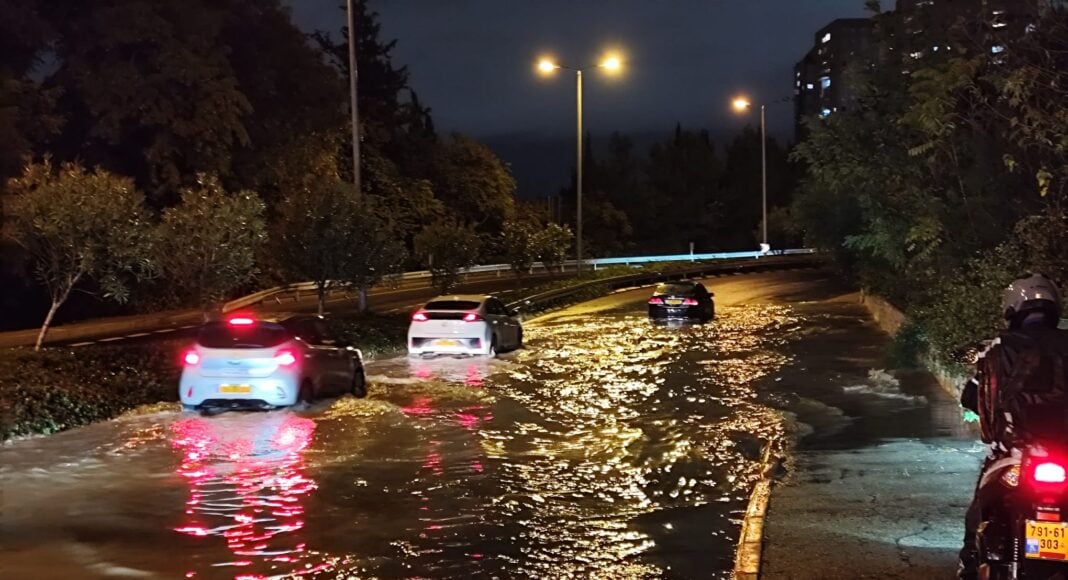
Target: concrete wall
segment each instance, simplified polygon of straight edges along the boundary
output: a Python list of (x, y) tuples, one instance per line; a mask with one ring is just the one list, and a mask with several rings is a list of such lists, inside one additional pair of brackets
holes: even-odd
[[(888, 302), (880, 297), (866, 293), (861, 293), (861, 302), (871, 314), (882, 330), (893, 336), (897, 334), (907, 321), (906, 315)], [(921, 361), (932, 374), (945, 391), (955, 399), (959, 398), (960, 388), (968, 377), (951, 372), (935, 361), (930, 357), (922, 356)]]

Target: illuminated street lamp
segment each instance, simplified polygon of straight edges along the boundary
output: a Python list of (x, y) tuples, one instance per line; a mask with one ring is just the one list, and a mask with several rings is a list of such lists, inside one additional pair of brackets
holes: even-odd
[[(583, 217), (582, 213), (583, 187), (583, 116), (582, 79), (583, 69), (562, 65), (549, 58), (541, 58), (536, 66), (543, 75), (550, 75), (559, 69), (570, 70), (576, 72), (577, 136), (576, 205), (576, 220), (577, 230), (576, 235), (577, 271), (581, 271), (583, 255)], [(622, 70), (623, 64), (619, 56), (609, 55), (593, 67), (602, 69), (611, 73), (617, 73)]]
[[(761, 104), (760, 109), (761, 142), (762, 148), (762, 238), (761, 251), (766, 254), (770, 249), (767, 233), (768, 229), (767, 216), (767, 173), (766, 150), (766, 110), (767, 104)], [(752, 108), (753, 104), (748, 98), (740, 96), (735, 98), (732, 103), (734, 109), (739, 112), (745, 112)], [(768, 103), (769, 104), (775, 104), (788, 101), (789, 97)]]

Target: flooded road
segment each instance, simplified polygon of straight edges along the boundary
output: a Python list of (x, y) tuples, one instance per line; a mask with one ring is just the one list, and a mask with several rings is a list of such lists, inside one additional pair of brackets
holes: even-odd
[[(717, 295), (717, 320), (707, 325), (671, 327), (650, 324), (644, 315), (648, 290), (624, 292), (544, 317), (526, 325), (527, 348), (495, 359), (394, 359), (370, 363), (371, 395), (362, 401), (348, 397), (294, 410), (209, 417), (160, 409), (49, 437), (13, 442), (0, 449), (0, 576), (14, 578), (133, 577), (155, 578), (388, 577), (690, 578), (728, 577), (741, 516), (766, 445), (780, 451), (810, 425), (847, 423), (838, 409), (821, 408), (792, 390), (814, 379), (840, 390), (843, 400), (913, 409), (924, 404), (894, 392), (878, 374), (848, 367), (850, 349), (872, 348), (874, 332), (825, 274), (804, 270), (707, 280)], [(808, 370), (806, 356), (818, 358), (823, 368)], [(837, 337), (820, 348), (824, 335)]]

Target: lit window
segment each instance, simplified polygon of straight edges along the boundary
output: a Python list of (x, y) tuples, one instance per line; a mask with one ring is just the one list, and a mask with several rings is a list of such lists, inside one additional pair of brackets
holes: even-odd
[(998, 29), (1003, 28), (1007, 26), (1007, 23), (1003, 22), (995, 22), (992, 26), (993, 28)]
[(830, 87), (831, 85), (831, 78), (827, 76), (819, 78), (820, 84), (822, 89), (826, 89)]
[(991, 47), (991, 52), (994, 54), (999, 54), (1005, 51), (1005, 47), (1001, 45), (995, 45)]
[(998, 16), (1005, 14), (1005, 10), (995, 10), (991, 13), (993, 13), (993, 15)]
[(911, 58), (915, 59), (919, 59), (923, 57), (924, 55), (925, 54), (921, 51), (917, 51), (919, 52), (914, 52), (910, 54)]
[(829, 116), (832, 112), (831, 109), (825, 108), (824, 107), (821, 111), (820, 116), (821, 118), (825, 118)]
[(800, 80), (796, 82), (796, 87), (799, 88), (801, 87), (801, 82)]
[(830, 41), (832, 37), (831, 32), (827, 32), (822, 38), (822, 43), (826, 43)]
[(934, 52), (938, 52), (940, 48), (939, 46), (934, 46), (933, 49)]
[(808, 83), (806, 86), (807, 90), (813, 90), (814, 88), (814, 84), (812, 83)]
[(1031, 23), (1026, 26), (1025, 31), (1025, 32), (1029, 34), (1034, 32), (1038, 29), (1037, 28), (1035, 24)]

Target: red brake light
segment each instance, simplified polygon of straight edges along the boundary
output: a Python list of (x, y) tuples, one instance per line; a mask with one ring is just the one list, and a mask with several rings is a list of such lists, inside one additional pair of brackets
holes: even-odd
[(694, 306), (698, 305), (698, 301), (692, 298), (688, 298), (683, 301), (683, 305), (690, 306)]
[(187, 365), (194, 366), (200, 363), (201, 357), (197, 352), (193, 351), (188, 351), (182, 356), (183, 362)]
[(1034, 469), (1033, 477), (1036, 482), (1045, 483), (1065, 483), (1066, 479), (1066, 472), (1065, 467), (1057, 463), (1047, 461), (1037, 464)]
[(463, 320), (467, 322), (481, 321), (482, 317), (476, 313), (469, 313), (464, 316)]
[(412, 321), (426, 321), (429, 319), (426, 313), (422, 311), (417, 311), (412, 316)]
[(233, 317), (228, 320), (228, 323), (232, 326), (249, 326), (255, 324), (255, 319), (248, 317)]
[(284, 350), (277, 353), (274, 358), (275, 362), (280, 366), (286, 367), (294, 365), (297, 361), (297, 358), (293, 351)]
[(664, 304), (664, 302), (662, 298), (658, 297), (653, 297), (647, 302), (651, 305), (660, 305)]

